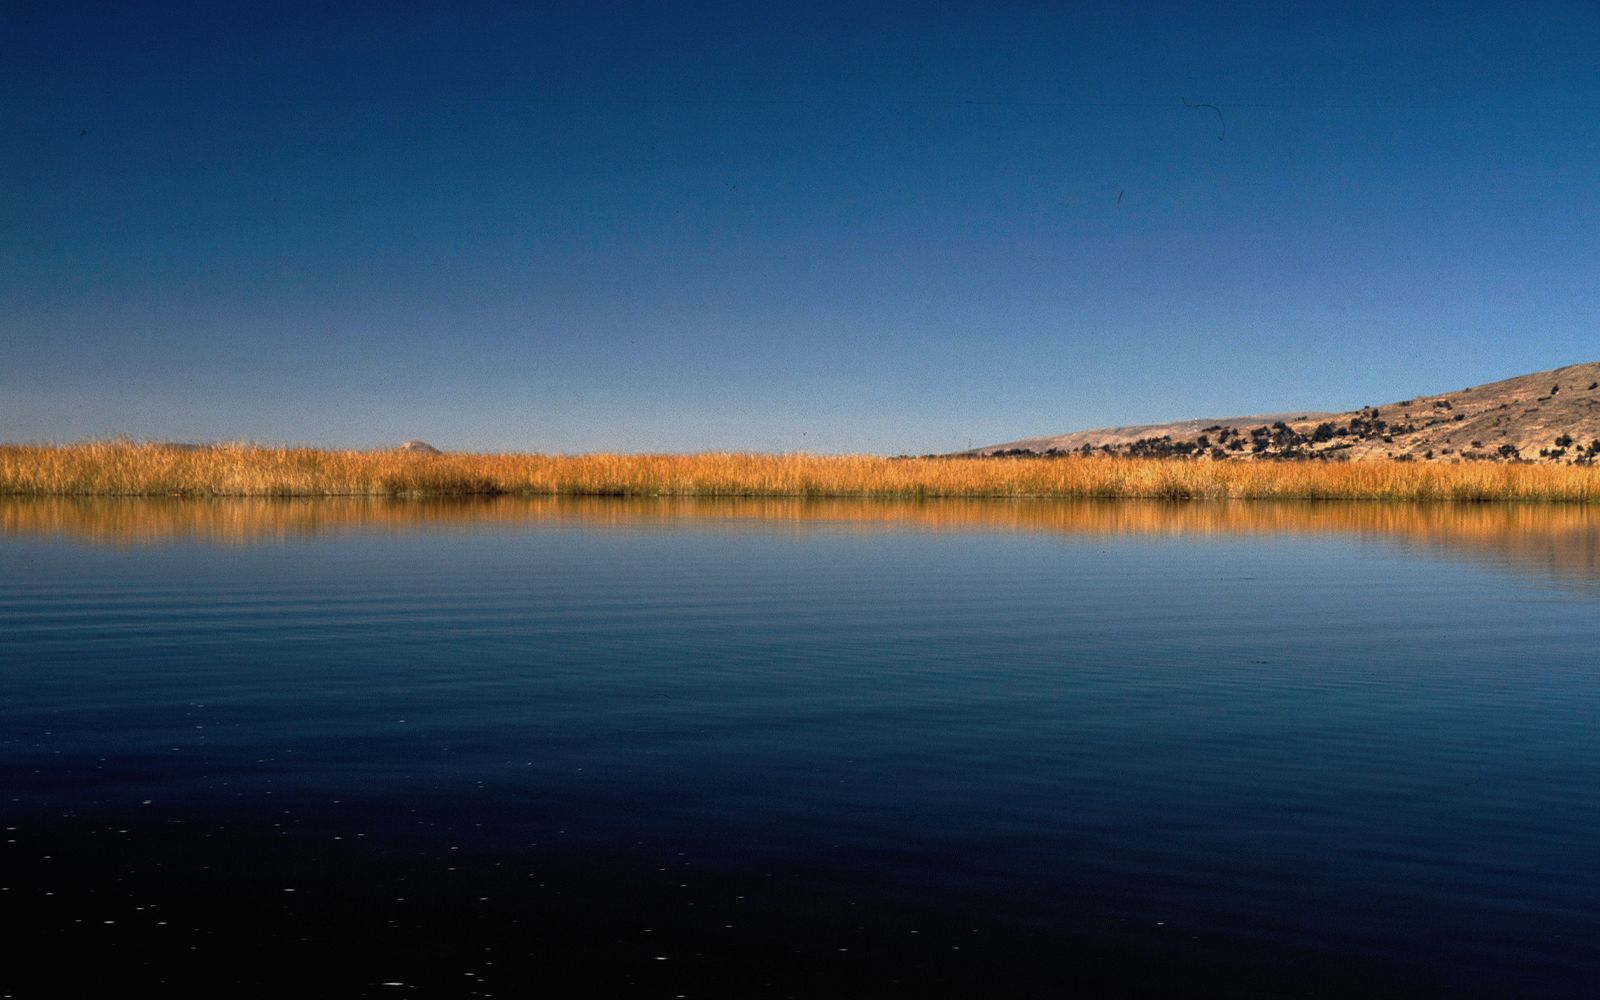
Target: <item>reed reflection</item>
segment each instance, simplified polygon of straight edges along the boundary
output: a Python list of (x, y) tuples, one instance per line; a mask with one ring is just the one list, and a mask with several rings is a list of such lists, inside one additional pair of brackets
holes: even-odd
[(992, 532), (1091, 537), (1134, 536), (1358, 536), (1422, 546), (1475, 559), (1492, 559), (1542, 573), (1600, 580), (1600, 509), (1579, 505), (1244, 501), (1203, 502), (1016, 500), (933, 500), (694, 498), (506, 497), (499, 498), (404, 500), (360, 498), (186, 500), (182, 499), (14, 498), (0, 500), (0, 537), (53, 537), (124, 548), (187, 542), (220, 545), (270, 544), (354, 532), (396, 534), (425, 531), (519, 530), (576, 525), (591, 530), (657, 530), (839, 532)]

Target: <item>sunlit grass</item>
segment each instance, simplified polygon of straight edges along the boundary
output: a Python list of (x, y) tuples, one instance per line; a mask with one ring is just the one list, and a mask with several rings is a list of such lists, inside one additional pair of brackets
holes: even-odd
[(50, 496), (134, 496), (175, 495), (205, 497), (536, 495), (715, 496), (922, 498), (943, 497), (1078, 497), (1190, 499), (1340, 499), (1595, 502), (1600, 499), (1600, 467), (1487, 462), (1437, 463), (1403, 462), (1267, 462), (1139, 459), (1108, 457), (974, 459), (734, 453), (667, 455), (410, 454), (391, 451), (344, 451), (234, 444), (195, 448), (117, 441), (67, 445), (0, 445), (0, 494)]

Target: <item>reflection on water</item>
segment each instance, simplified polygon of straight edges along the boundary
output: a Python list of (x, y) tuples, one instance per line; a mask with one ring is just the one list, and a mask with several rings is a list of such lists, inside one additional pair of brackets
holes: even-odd
[(1146, 536), (1343, 535), (1374, 538), (1508, 563), (1525, 570), (1575, 578), (1600, 579), (1600, 509), (1582, 505), (1236, 501), (1220, 502), (977, 500), (536, 497), (524, 498), (405, 500), (354, 498), (195, 501), (178, 499), (18, 498), (0, 500), (0, 536), (60, 536), (108, 546), (141, 546), (188, 540), (221, 545), (250, 545), (342, 533), (534, 528), (545, 524), (621, 531), (691, 525), (699, 531), (895, 531), (1032, 533), (1071, 536)]
[[(467, 501), (0, 500), (0, 923), (9, 929), (0, 996), (108, 996), (159, 981), (162, 996), (905, 996), (1592, 996), (1600, 974), (1600, 730), (1598, 511), (1558, 506), (964, 501), (633, 500), (540, 498)], [(1545, 569), (1582, 586), (1543, 586)]]

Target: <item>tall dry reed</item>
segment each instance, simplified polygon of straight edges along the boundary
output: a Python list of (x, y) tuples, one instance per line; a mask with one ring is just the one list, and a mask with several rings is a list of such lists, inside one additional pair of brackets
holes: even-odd
[(235, 444), (196, 448), (118, 441), (70, 445), (0, 446), (0, 494), (72, 496), (384, 496), (513, 495), (746, 496), (921, 498), (942, 497), (1078, 497), (1190, 499), (1339, 499), (1600, 502), (1600, 467), (1510, 463), (1274, 462), (1159, 460), (1107, 457), (973, 459), (730, 453), (663, 455), (412, 454), (389, 451), (345, 451)]

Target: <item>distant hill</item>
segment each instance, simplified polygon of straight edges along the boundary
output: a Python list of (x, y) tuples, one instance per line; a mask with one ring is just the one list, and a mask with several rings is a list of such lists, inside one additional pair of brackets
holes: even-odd
[(1160, 457), (1190, 456), (1217, 459), (1283, 459), (1455, 461), (1477, 459), (1588, 463), (1600, 458), (1600, 362), (1588, 362), (1439, 394), (1418, 396), (1392, 403), (1340, 413), (1305, 411), (1098, 429), (1004, 443), (960, 453), (979, 456), (1042, 455), (1089, 453)]

